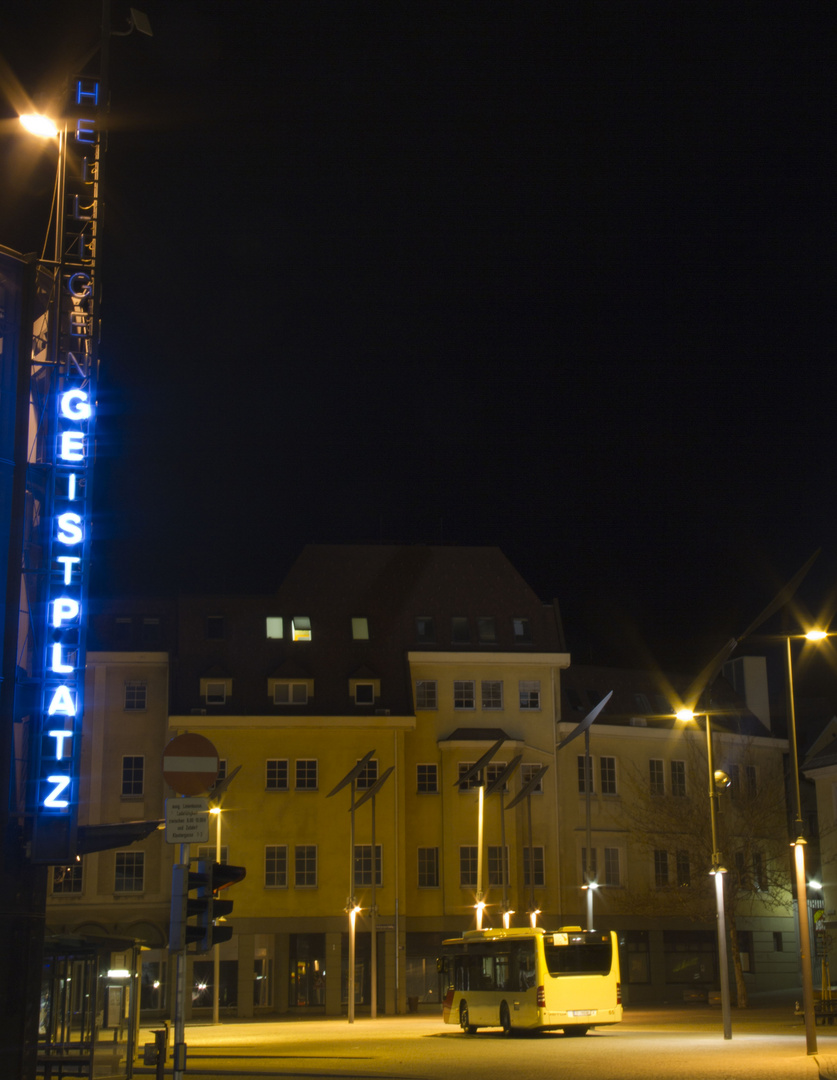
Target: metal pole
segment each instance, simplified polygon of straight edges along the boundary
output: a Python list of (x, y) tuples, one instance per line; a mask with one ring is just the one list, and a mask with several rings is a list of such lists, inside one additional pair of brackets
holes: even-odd
[[(175, 996), (173, 1079), (174, 1080), (183, 1080), (186, 1064), (185, 1019), (186, 973), (186, 951), (185, 947), (176, 953), (176, 973)], [(181, 865), (189, 866), (189, 844), (181, 844), (179, 859)]]
[(503, 909), (504, 923), (506, 927), (509, 919), (508, 888), (506, 857), (506, 846), (504, 816), (505, 812), (504, 803), (504, 794), (501, 788), (500, 796), (501, 838), (501, 868), (503, 895)]
[(375, 809), (376, 798), (373, 794), (371, 802), (372, 806), (372, 849), (371, 853), (372, 869), (372, 895), (371, 918), (371, 1001), (370, 1016), (374, 1019), (377, 1015), (377, 923), (376, 890), (377, 867), (376, 852)]
[(476, 914), (476, 929), (482, 929), (483, 901), (483, 891), (482, 887), (483, 877), (483, 844), (484, 822), (484, 788), (483, 777), (481, 773), (478, 790), (478, 841), (477, 864), (477, 886), (476, 897), (477, 901)]
[(534, 878), (534, 861), (533, 838), (531, 807), (531, 792), (526, 796), (527, 804), (528, 832), (529, 850), (529, 871), (530, 893), (530, 920), (533, 928), (536, 924), (536, 913)]
[(796, 733), (791, 644), (791, 637), (786, 636), (789, 736), (795, 804), (795, 819), (794, 826), (796, 835), (793, 843), (799, 925), (800, 929), (800, 952), (807, 1055), (817, 1054), (816, 1019), (814, 1009), (810, 926), (808, 914), (807, 881), (805, 866), (805, 841), (803, 828)]
[(592, 763), (590, 753), (590, 732), (588, 727), (585, 731), (585, 800), (587, 857), (585, 861), (585, 880), (587, 887), (587, 896), (586, 900), (587, 910), (587, 931), (593, 931), (593, 893), (592, 884), (594, 879), (592, 872), (592, 838), (591, 815)]
[(731, 1024), (730, 999), (723, 883), (723, 870), (717, 840), (716, 811), (716, 798), (712, 749), (710, 715), (706, 712), (706, 731), (710, 810), (712, 851), (712, 873), (715, 878), (720, 983), (722, 1007), (723, 1031), (724, 1039), (732, 1039)]
[(350, 791), (351, 793), (350, 860), (349, 919), (349, 960), (348, 983), (348, 1020), (350, 1024), (354, 1023), (355, 1007), (355, 950), (356, 922), (354, 888), (354, 858), (355, 836), (355, 782), (354, 777), (351, 781)]
[[(220, 971), (220, 943), (216, 943), (213, 949), (213, 976), (213, 1024), (219, 1024)], [(216, 819), (216, 846), (215, 861), (221, 863), (221, 811), (219, 806), (215, 815)]]

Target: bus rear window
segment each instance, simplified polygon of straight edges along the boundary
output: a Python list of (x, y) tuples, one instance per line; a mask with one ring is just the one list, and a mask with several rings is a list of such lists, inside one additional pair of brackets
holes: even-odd
[(591, 943), (569, 943), (565, 945), (556, 945), (544, 939), (544, 950), (547, 969), (552, 976), (588, 974), (606, 975), (610, 972), (612, 965), (612, 949), (610, 941)]

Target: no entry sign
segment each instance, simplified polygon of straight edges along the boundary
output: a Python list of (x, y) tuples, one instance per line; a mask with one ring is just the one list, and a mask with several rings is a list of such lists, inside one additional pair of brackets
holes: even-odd
[(166, 781), (178, 794), (189, 796), (196, 796), (206, 793), (214, 784), (218, 776), (219, 766), (218, 754), (214, 745), (208, 738), (196, 733), (184, 733), (173, 738), (168, 744), (163, 753), (163, 774)]

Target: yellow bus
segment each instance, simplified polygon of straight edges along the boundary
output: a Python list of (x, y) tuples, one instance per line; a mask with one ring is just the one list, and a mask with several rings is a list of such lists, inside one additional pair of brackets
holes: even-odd
[(577, 927), (565, 927), (554, 933), (540, 928), (491, 929), (466, 931), (461, 938), (445, 940), (437, 964), (444, 983), (443, 1022), (457, 1024), (469, 1035), (481, 1027), (501, 1027), (507, 1035), (519, 1030), (542, 1030), (563, 1029), (565, 1036), (583, 1036), (590, 1027), (618, 1023), (622, 1018), (621, 987), (617, 940), (614, 932), (586, 932)]

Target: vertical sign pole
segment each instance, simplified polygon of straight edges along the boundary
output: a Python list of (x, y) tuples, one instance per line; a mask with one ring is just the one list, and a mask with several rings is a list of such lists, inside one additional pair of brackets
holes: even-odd
[[(185, 946), (176, 953), (176, 982), (174, 1028), (174, 1047), (173, 1080), (183, 1080), (186, 1064), (185, 1021), (186, 967), (186, 950)], [(180, 844), (180, 864), (188, 867), (189, 861), (189, 844)]]

